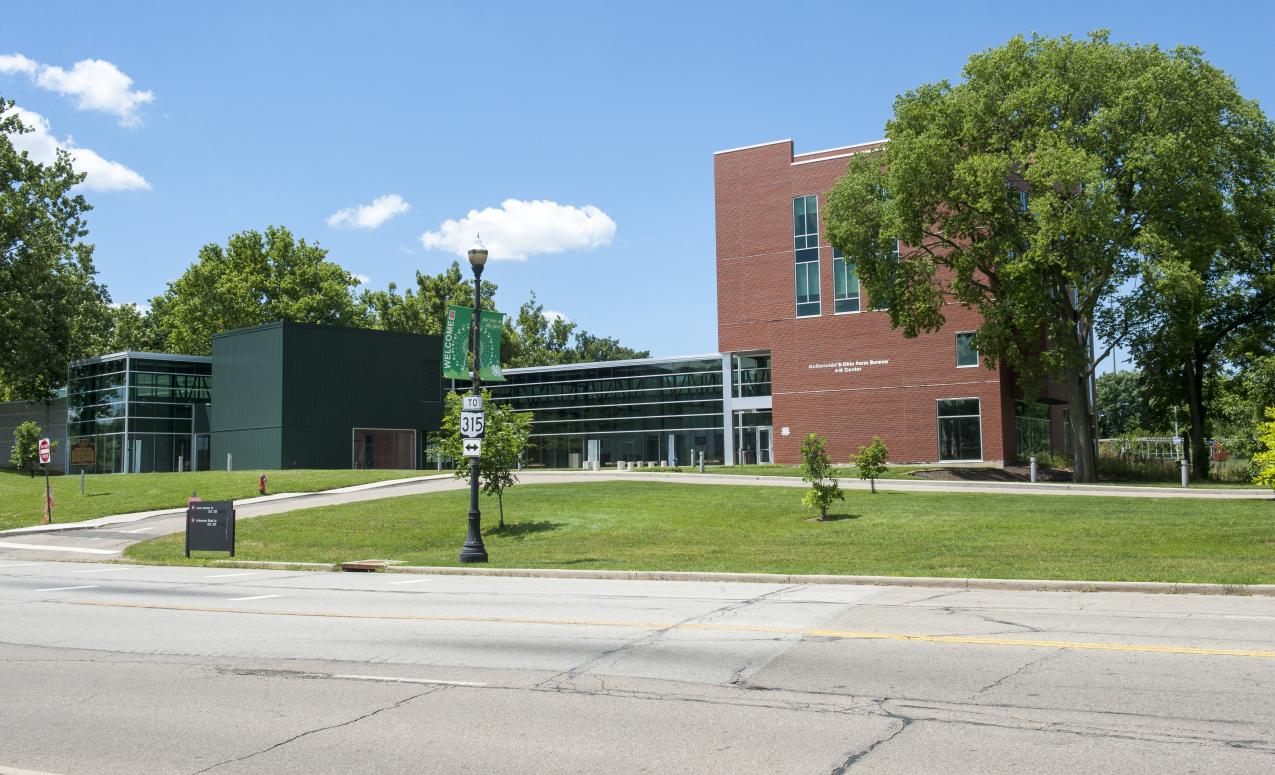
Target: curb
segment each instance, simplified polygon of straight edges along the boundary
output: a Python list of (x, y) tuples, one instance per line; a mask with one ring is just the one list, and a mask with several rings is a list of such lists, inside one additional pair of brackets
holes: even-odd
[[(956, 578), (944, 577), (911, 577), (670, 571), (625, 571), (558, 569), (533, 569), (439, 566), (414, 566), (396, 565), (379, 572), (424, 575), (644, 581), (842, 585), (855, 586), (882, 586), (949, 589), (1051, 592), (1109, 592), (1151, 594), (1186, 594), (1275, 597), (1275, 584), (1234, 584), (1110, 581)], [(210, 562), (211, 567), (249, 568), (279, 570), (339, 572), (338, 563), (270, 561), (221, 559)], [(98, 559), (60, 558), (50, 562), (104, 562)], [(133, 564), (167, 566), (171, 564), (131, 561)]]
[(508, 577), (708, 582), (880, 586), (1063, 592), (1124, 592), (1150, 594), (1185, 594), (1275, 596), (1275, 584), (1244, 585), (1195, 583), (1058, 580), (981, 579), (973, 578), (862, 576), (705, 572), (653, 571), (623, 571), (556, 569), (466, 568), (446, 566), (394, 566), (386, 569), (387, 573)]
[[(1275, 597), (1275, 584), (1179, 584), (1172, 581), (1078, 581), (1054, 579), (947, 579), (941, 576), (850, 576), (783, 574), (728, 574), (724, 572), (677, 571), (592, 571), (561, 569), (516, 569), (512, 567), (473, 567), (397, 565), (385, 568), (386, 574), (410, 574), (440, 576), (504, 576), (525, 579), (597, 579), (621, 581), (711, 581), (733, 584), (832, 584), (859, 586), (921, 586), (933, 589), (989, 589), (1027, 591), (1119, 591), (1144, 594), (1247, 595), (1254, 597)], [(283, 562), (259, 560), (216, 560), (213, 565), (221, 567), (253, 567), (266, 570), (302, 570), (335, 571), (338, 563), (322, 562)]]

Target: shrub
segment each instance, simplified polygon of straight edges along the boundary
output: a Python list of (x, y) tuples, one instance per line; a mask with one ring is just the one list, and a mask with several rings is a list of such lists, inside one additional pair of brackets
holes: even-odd
[(869, 479), (871, 487), (871, 492), (875, 495), (875, 479), (883, 475), (886, 469), (888, 450), (882, 439), (875, 435), (869, 445), (859, 447), (858, 454), (853, 460), (860, 479)]
[(1257, 423), (1258, 439), (1264, 447), (1263, 451), (1256, 452), (1252, 458), (1252, 466), (1255, 472), (1252, 483), (1262, 486), (1269, 486), (1275, 489), (1275, 407), (1267, 407), (1264, 412), (1269, 421)]
[(809, 484), (810, 488), (803, 497), (803, 504), (809, 508), (818, 509), (820, 513), (819, 520), (823, 521), (827, 516), (827, 511), (833, 500), (845, 500), (837, 482), (833, 475), (833, 471), (826, 447), (826, 439), (813, 433), (807, 435), (802, 442), (801, 453), (803, 460), (801, 467), (803, 481)]

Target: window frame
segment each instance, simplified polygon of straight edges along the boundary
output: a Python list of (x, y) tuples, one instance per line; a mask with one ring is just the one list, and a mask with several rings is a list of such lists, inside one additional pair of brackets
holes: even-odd
[[(897, 271), (898, 262), (901, 261), (901, 240), (896, 238), (894, 241), (894, 248), (892, 253), (895, 264), (895, 275)], [(870, 305), (868, 310), (873, 311), (878, 311), (889, 312), (890, 308), (888, 304), (878, 306), (877, 302), (869, 296)]]
[[(939, 462), (984, 462), (984, 456), (985, 448), (981, 409), (981, 398), (977, 396), (960, 396), (935, 399), (936, 433), (936, 457)], [(979, 456), (975, 458), (944, 458), (942, 450), (942, 432), (941, 428), (943, 419), (966, 419), (976, 416), (979, 430)], [(966, 401), (971, 400), (978, 402), (978, 415), (953, 415), (945, 417), (939, 413), (939, 404), (946, 401)]]
[[(862, 287), (862, 282), (857, 273), (857, 263), (840, 254), (839, 250), (833, 247), (833, 286), (834, 292), (833, 301), (834, 315), (860, 314), (863, 310)], [(856, 267), (855, 275), (855, 294), (841, 298), (837, 296), (836, 286), (838, 277), (838, 261), (843, 268), (848, 264)], [(837, 310), (838, 303), (851, 300), (855, 301), (855, 309), (849, 310)]]
[(975, 356), (973, 363), (966, 364), (962, 364), (960, 358), (961, 352), (960, 343), (960, 337), (965, 336), (972, 337), (977, 331), (958, 331), (954, 332), (955, 340), (955, 360), (956, 368), (976, 368), (980, 366), (981, 362), (981, 355), (976, 347), (971, 346)]
[[(819, 199), (817, 194), (797, 195), (793, 197), (793, 214), (794, 232), (793, 236), (794, 254), (794, 314), (797, 319), (819, 317), (822, 313), (821, 263), (819, 239)], [(803, 227), (808, 224), (810, 217), (808, 206), (812, 200), (814, 204), (814, 231), (797, 232), (796, 210), (799, 199), (803, 202), (803, 211), (802, 215)], [(798, 275), (802, 272), (806, 272), (807, 290), (807, 302), (798, 301), (799, 279)], [(806, 251), (813, 251), (814, 259), (802, 261), (797, 259)], [(810, 293), (810, 268), (813, 263), (813, 294)], [(815, 310), (803, 312), (802, 307)]]

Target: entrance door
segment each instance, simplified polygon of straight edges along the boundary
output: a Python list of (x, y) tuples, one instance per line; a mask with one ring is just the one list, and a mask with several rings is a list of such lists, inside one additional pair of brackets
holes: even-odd
[(773, 426), (758, 426), (756, 432), (757, 463), (768, 464), (772, 462), (772, 454), (771, 443)]

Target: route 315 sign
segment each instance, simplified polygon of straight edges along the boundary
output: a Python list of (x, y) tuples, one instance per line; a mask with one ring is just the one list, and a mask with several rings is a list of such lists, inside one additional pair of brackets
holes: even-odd
[(485, 428), (485, 417), (483, 411), (462, 411), (460, 415), (460, 429), (462, 438), (469, 439), (473, 439), (482, 438)]

